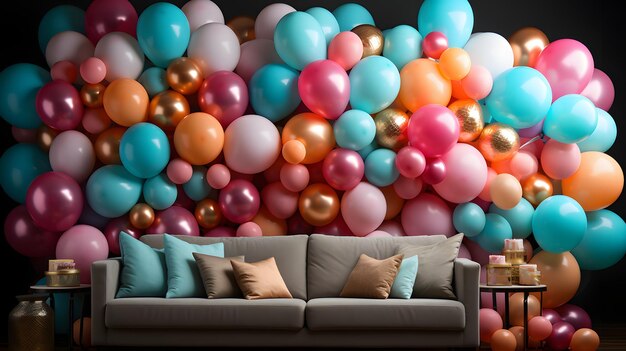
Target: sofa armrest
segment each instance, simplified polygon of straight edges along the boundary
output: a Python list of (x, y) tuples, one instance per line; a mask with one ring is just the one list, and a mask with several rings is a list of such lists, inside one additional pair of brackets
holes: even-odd
[(459, 301), (463, 303), (465, 307), (466, 323), (464, 336), (466, 344), (479, 346), (479, 285), (480, 265), (473, 261), (463, 258), (457, 258), (454, 263), (454, 288)]
[(91, 269), (91, 282), (92, 286), (91, 301), (91, 318), (92, 324), (91, 328), (92, 342), (93, 345), (102, 345), (106, 343), (105, 309), (108, 302), (114, 299), (119, 286), (119, 276), (121, 269), (121, 259), (117, 258), (93, 262)]

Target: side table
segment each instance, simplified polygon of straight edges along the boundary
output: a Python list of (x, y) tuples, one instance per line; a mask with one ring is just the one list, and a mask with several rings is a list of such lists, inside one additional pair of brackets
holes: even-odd
[(492, 292), (493, 309), (497, 311), (496, 293), (505, 293), (505, 313), (504, 328), (507, 329), (510, 327), (509, 318), (509, 293), (515, 293), (520, 292), (524, 294), (523, 302), (524, 314), (524, 350), (528, 350), (528, 297), (531, 292), (540, 292), (540, 315), (542, 314), (543, 292), (548, 290), (546, 285), (527, 286), (525, 285), (516, 285), (502, 286), (488, 285), (480, 284), (480, 292)]
[(81, 303), (79, 337), (79, 346), (83, 349), (83, 323), (85, 315), (86, 305), (87, 300), (86, 296), (91, 294), (91, 284), (80, 284), (80, 286), (64, 287), (54, 287), (43, 285), (36, 285), (30, 286), (31, 290), (36, 292), (47, 293), (50, 295), (50, 306), (54, 311), (55, 307), (54, 294), (60, 293), (69, 295), (69, 309), (68, 324), (69, 322), (68, 331), (68, 350), (72, 350), (73, 346), (73, 323), (74, 307), (75, 295), (80, 295), (82, 298)]

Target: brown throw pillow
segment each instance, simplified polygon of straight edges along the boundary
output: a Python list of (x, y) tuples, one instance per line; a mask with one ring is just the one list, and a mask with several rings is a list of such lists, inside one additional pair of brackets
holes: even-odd
[(230, 260), (244, 261), (244, 256), (240, 256), (224, 258), (198, 253), (194, 252), (193, 255), (201, 275), (204, 287), (208, 298), (227, 298), (242, 297), (241, 291), (236, 282)]
[(378, 260), (370, 257), (362, 253), (357, 263), (350, 275), (340, 295), (342, 297), (373, 298), (386, 299), (389, 295), (393, 283), (397, 274), (403, 258), (402, 254), (396, 255), (383, 260)]
[(271, 298), (293, 298), (287, 287), (279, 271), (274, 256), (267, 259), (253, 263), (239, 262), (235, 260), (231, 260), (231, 264), (233, 269), (235, 278), (245, 298), (249, 300)]

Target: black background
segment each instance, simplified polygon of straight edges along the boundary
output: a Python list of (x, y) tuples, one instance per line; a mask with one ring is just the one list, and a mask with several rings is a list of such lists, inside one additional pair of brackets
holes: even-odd
[[(586, 45), (594, 56), (595, 65), (610, 76), (615, 86), (616, 99), (610, 111), (618, 126), (618, 140), (609, 152), (624, 167), (626, 163), (625, 142), (622, 138), (622, 131), (626, 130), (624, 95), (626, 80), (623, 66), (626, 61), (618, 52), (624, 52), (624, 17), (619, 8), (620, 2), (607, 1), (559, 0), (506, 1), (496, 0), (471, 0), (475, 18), (474, 32), (492, 31), (507, 37), (519, 27), (534, 26), (544, 31), (551, 41), (563, 38), (574, 38)], [(45, 60), (39, 48), (37, 34), (39, 21), (50, 8), (60, 4), (73, 4), (83, 9), (87, 8), (89, 1), (27, 0), (4, 1), (0, 10), (0, 70), (14, 63), (27, 62), (46, 67)], [(582, 272), (582, 280), (578, 293), (572, 302), (584, 308), (590, 313), (594, 324), (626, 323), (626, 289), (626, 259), (606, 270), (593, 272)], [(2, 262), (0, 270), (0, 315), (2, 319), (0, 342), (6, 341), (6, 330), (4, 326), (9, 312), (16, 302), (14, 296), (27, 291), (29, 285), (39, 279), (29, 260), (16, 253), (7, 245), (3, 235), (0, 241), (0, 255)], [(416, 25), (418, 11), (422, 1), (390, 0), (356, 1), (370, 10), (379, 28), (386, 29), (401, 24)], [(263, 7), (275, 1), (261, 0), (230, 1), (226, 0), (212, 0), (222, 8), (226, 21), (238, 15), (256, 16)], [(291, 0), (285, 2), (302, 11), (314, 6), (321, 6), (331, 10), (346, 1), (318, 1)], [(10, 127), (6, 122), (0, 120), (0, 153), (16, 142), (11, 138)], [(2, 224), (7, 214), (16, 204), (0, 191), (1, 218)], [(610, 208), (621, 216), (626, 216), (624, 195)], [(142, 0), (130, 0), (139, 13), (154, 1)], [(171, 1), (180, 7), (185, 1)]]

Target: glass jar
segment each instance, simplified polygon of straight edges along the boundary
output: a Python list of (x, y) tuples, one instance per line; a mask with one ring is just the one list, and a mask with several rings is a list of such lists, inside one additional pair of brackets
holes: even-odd
[(17, 296), (18, 304), (9, 314), (8, 337), (8, 351), (54, 351), (54, 312), (44, 301), (49, 297), (48, 294), (34, 294), (32, 295), (23, 295)]

